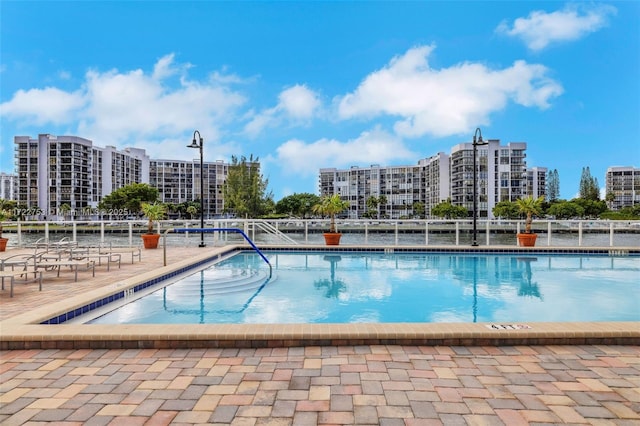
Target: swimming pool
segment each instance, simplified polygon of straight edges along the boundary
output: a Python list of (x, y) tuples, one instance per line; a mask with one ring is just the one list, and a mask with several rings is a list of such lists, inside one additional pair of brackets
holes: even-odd
[(128, 303), (89, 322), (95, 324), (229, 324), (320, 323), (407, 323), (577, 321), (640, 321), (640, 259), (636, 257), (619, 257), (575, 255), (477, 254), (442, 253), (294, 252), (266, 253), (275, 271), (270, 279), (263, 259), (253, 252), (243, 252)]

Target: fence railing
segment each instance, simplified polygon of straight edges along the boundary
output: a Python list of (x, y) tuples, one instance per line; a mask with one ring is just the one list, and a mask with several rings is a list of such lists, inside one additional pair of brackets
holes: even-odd
[[(341, 245), (446, 245), (460, 246), (471, 245), (473, 228), (472, 220), (337, 220), (337, 229), (343, 234)], [(140, 234), (146, 232), (146, 221), (81, 221), (57, 222), (27, 221), (23, 222), (4, 222), (4, 236), (9, 238), (9, 246), (25, 247), (34, 245), (38, 241), (53, 242), (65, 237), (80, 244), (104, 244), (136, 246), (140, 244)], [(538, 220), (533, 222), (533, 231), (538, 234), (536, 246), (623, 247), (640, 247), (640, 221), (578, 220)], [(329, 219), (307, 219), (263, 220), (222, 219), (206, 221), (205, 227), (226, 228), (240, 228), (257, 244), (281, 244), (294, 246), (300, 244), (324, 244), (323, 233), (329, 229)], [(500, 220), (478, 220), (476, 241), (482, 246), (517, 246), (516, 234), (524, 229), (524, 221)], [(199, 228), (199, 220), (173, 220), (157, 222), (158, 232), (171, 228)], [(206, 234), (208, 244), (220, 245), (241, 241), (240, 237), (231, 233)], [(172, 245), (198, 245), (200, 234), (186, 232), (182, 235), (170, 235)]]

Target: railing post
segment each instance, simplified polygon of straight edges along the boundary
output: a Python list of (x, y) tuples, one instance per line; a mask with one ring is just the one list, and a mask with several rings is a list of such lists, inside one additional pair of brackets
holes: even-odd
[(455, 224), (455, 231), (456, 239), (455, 237), (456, 242), (455, 245), (458, 246), (459, 244), (459, 221), (456, 221)]
[(547, 240), (547, 245), (550, 246), (551, 246), (551, 242), (552, 226), (552, 221), (548, 221), (547, 224), (547, 235), (548, 233)]
[(396, 221), (395, 224), (395, 244), (397, 247), (398, 243), (398, 221)]
[(490, 222), (491, 222), (489, 218), (487, 218), (486, 221), (486, 245), (489, 246), (490, 244)]
[(132, 222), (129, 221), (128, 224), (128, 233), (129, 245), (130, 247), (133, 246), (132, 238), (133, 234), (133, 226)]
[(584, 222), (580, 221), (578, 223), (578, 235), (579, 233), (578, 240), (578, 246), (581, 247), (582, 245), (582, 240), (583, 234), (582, 236), (583, 228), (583, 223)]
[(610, 227), (610, 231), (609, 246), (612, 247), (613, 247), (614, 243), (614, 224), (612, 221), (609, 225)]
[(428, 220), (425, 220), (425, 245), (428, 245), (429, 243), (429, 224)]
[(49, 239), (49, 223), (47, 222), (45, 222), (45, 243), (47, 243), (48, 245)]
[(17, 226), (18, 245), (18, 246), (22, 246), (22, 240), (21, 225), (21, 221), (18, 221)]
[(366, 221), (364, 225), (365, 229), (365, 236), (364, 241), (365, 239), (365, 244), (368, 244), (368, 224)]

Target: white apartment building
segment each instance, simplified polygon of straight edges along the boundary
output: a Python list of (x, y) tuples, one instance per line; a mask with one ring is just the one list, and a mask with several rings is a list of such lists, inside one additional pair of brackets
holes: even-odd
[(547, 175), (548, 169), (544, 167), (533, 167), (526, 170), (526, 194), (531, 195), (535, 198), (541, 197), (546, 197), (547, 189)]
[[(43, 133), (35, 139), (25, 136), (14, 137), (16, 166), (16, 200), (32, 213), (27, 216), (50, 219), (59, 219), (65, 214), (60, 207), (65, 204), (71, 209), (66, 213), (78, 218), (94, 217), (94, 212), (102, 198), (115, 190), (132, 183), (147, 183), (159, 189), (161, 201), (175, 204), (200, 199), (200, 161), (151, 160), (144, 149), (130, 148), (119, 150), (112, 146), (102, 147), (94, 146), (92, 141), (75, 136), (56, 136)], [(205, 218), (223, 214), (224, 209), (223, 188), (229, 165), (220, 161), (204, 163), (204, 208)]]
[[(144, 150), (129, 148), (119, 152), (112, 145), (105, 148), (94, 146), (92, 141), (76, 136), (56, 136), (49, 134), (40, 134), (36, 140), (26, 136), (17, 136), (13, 139), (16, 146), (16, 163), (18, 175), (17, 201), (33, 213), (28, 216), (52, 219), (57, 219), (69, 214), (77, 218), (87, 218), (91, 216), (91, 210), (96, 208), (102, 197), (127, 184), (137, 182), (148, 182), (149, 170), (149, 159)], [(69, 207), (68, 213), (60, 207), (64, 205)]]
[[(364, 168), (356, 167), (340, 170), (333, 168), (320, 169), (319, 183), (321, 195), (339, 194), (344, 199), (350, 201), (349, 218), (359, 218), (367, 209), (366, 202), (369, 197), (386, 197), (386, 203), (380, 207), (381, 216), (393, 219), (416, 216), (415, 203), (424, 203), (426, 217), (431, 217), (430, 212), (434, 206), (448, 199), (455, 205), (465, 207), (469, 212), (473, 212), (473, 143), (462, 143), (453, 147), (450, 155), (441, 153), (419, 161), (417, 165), (383, 167), (376, 165)], [(516, 141), (501, 146), (499, 139), (488, 140), (486, 145), (476, 147), (478, 218), (493, 218), (492, 210), (499, 201), (513, 201), (528, 195), (545, 195), (546, 168), (526, 168), (526, 143)]]
[(17, 195), (17, 175), (8, 173), (0, 172), (0, 199), (9, 200), (15, 200)]
[(609, 207), (612, 210), (618, 210), (624, 207), (629, 207), (640, 203), (640, 168), (630, 167), (609, 167), (606, 172), (605, 194), (613, 193), (615, 198)]
[(382, 167), (378, 165), (372, 165), (368, 167), (360, 167), (354, 166), (349, 169), (341, 170), (334, 168), (326, 168), (320, 169), (320, 195), (340, 194), (341, 198), (349, 201), (350, 205), (348, 212), (348, 218), (358, 218), (368, 211), (367, 200), (371, 197), (381, 198), (383, 195), (385, 202), (378, 207), (380, 218), (387, 217), (391, 218), (410, 217), (417, 215), (414, 203), (419, 202), (425, 204), (425, 212), (429, 212), (432, 206), (447, 198), (449, 185), (448, 172), (448, 156), (441, 152), (429, 158), (421, 160), (415, 165)]
[(48, 134), (40, 134), (36, 140), (26, 136), (17, 136), (13, 139), (16, 146), (16, 164), (18, 176), (18, 191), (17, 200), (36, 216), (46, 218), (61, 216), (60, 208), (64, 203), (74, 212), (90, 209), (94, 190), (92, 186), (93, 179), (92, 174), (93, 155), (91, 141), (75, 136), (55, 136)]
[[(151, 160), (150, 175), (150, 185), (158, 189), (161, 202), (177, 204), (187, 201), (200, 200), (200, 161), (160, 160)], [(224, 207), (223, 189), (228, 173), (229, 164), (220, 161), (203, 163), (204, 175), (203, 174), (204, 194), (203, 210), (205, 218), (210, 218), (222, 214)]]

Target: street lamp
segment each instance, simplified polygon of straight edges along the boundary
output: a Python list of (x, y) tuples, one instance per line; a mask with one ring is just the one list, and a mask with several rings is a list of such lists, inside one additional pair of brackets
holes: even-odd
[[(191, 144), (186, 146), (189, 148), (199, 148), (200, 158), (200, 226), (201, 230), (200, 233), (201, 237), (201, 241), (198, 247), (205, 247), (204, 238), (204, 186), (203, 153), (203, 139), (200, 134), (198, 130), (194, 130), (193, 140)], [(198, 135), (198, 139), (196, 139), (196, 134)]]
[(478, 197), (477, 192), (477, 146), (482, 145), (488, 145), (488, 142), (484, 142), (482, 136), (480, 128), (476, 128), (473, 138), (473, 205), (473, 235), (472, 246), (478, 246), (477, 239), (477, 209), (478, 211), (477, 200)]

